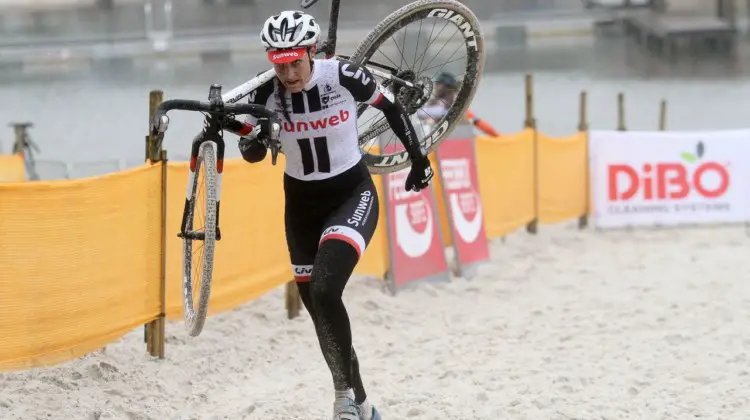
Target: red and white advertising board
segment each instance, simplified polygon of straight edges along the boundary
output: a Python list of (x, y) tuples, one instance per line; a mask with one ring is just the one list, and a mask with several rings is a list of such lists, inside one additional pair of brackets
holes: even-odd
[(469, 129), (465, 138), (454, 137), (461, 134), (458, 127), (453, 133), (452, 138), (446, 139), (438, 148), (437, 153), (443, 196), (448, 216), (458, 269), (461, 276), (467, 279), (473, 275), (476, 264), (489, 259), (489, 248), (484, 227), (484, 219), (482, 202), (479, 189), (474, 143)]
[(683, 132), (590, 131), (590, 171), (594, 212), (594, 226), (601, 228), (614, 228), (632, 226), (670, 226), (688, 224), (734, 223), (747, 221), (750, 211), (750, 130), (730, 130), (726, 131)]
[[(392, 292), (409, 283), (420, 280), (450, 280), (439, 224), (439, 218), (434, 198), (432, 186), (418, 192), (405, 190), (405, 182), (411, 167), (383, 175), (385, 191), (390, 261), (390, 281), (392, 281)], [(392, 153), (399, 149), (385, 147), (386, 153)]]

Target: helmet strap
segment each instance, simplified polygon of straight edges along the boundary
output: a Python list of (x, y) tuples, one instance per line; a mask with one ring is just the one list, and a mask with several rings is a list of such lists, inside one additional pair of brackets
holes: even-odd
[(311, 69), (311, 71), (314, 65), (314, 60), (312, 52), (312, 47), (307, 47), (307, 50), (310, 63)]

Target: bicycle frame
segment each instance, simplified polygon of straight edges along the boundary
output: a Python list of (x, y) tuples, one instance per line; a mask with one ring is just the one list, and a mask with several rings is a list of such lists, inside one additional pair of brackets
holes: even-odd
[[(340, 0), (331, 0), (331, 5), (329, 15), (329, 26), (327, 39), (318, 43), (317, 50), (318, 54), (324, 54), (326, 58), (331, 58), (335, 56), (337, 37), (337, 31), (340, 7)], [(317, 2), (317, 0), (310, 1), (304, 0), (301, 5), (304, 8), (309, 7)]]

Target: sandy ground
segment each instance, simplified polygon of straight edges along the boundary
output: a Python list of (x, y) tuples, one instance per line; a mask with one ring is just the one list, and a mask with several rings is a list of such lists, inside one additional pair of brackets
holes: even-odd
[[(473, 280), (455, 279), (452, 283), (424, 284), (393, 297), (385, 295), (378, 280), (354, 278), (345, 295), (353, 320), (356, 346), (371, 399), (379, 407), (385, 420), (558, 419), (747, 419), (750, 415), (750, 241), (741, 227), (730, 228), (624, 232), (579, 231), (566, 226), (544, 227), (536, 238), (521, 232), (492, 245), (493, 260)], [(330, 418), (331, 380), (306, 313), (292, 321), (286, 320), (281, 289), (275, 291), (230, 313), (210, 318), (202, 335), (191, 340), (180, 322), (168, 325), (167, 360), (159, 361), (147, 358), (140, 328), (100, 353), (50, 369), (0, 374), (0, 419), (252, 419), (273, 420)]]

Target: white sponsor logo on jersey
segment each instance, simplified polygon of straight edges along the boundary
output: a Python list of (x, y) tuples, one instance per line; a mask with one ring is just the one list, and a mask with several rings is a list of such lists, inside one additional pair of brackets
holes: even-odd
[(356, 71), (351, 71), (349, 63), (343, 65), (341, 70), (342, 74), (348, 77), (355, 79), (359, 79), (363, 85), (367, 85), (371, 80), (362, 70), (362, 68), (357, 68)]

